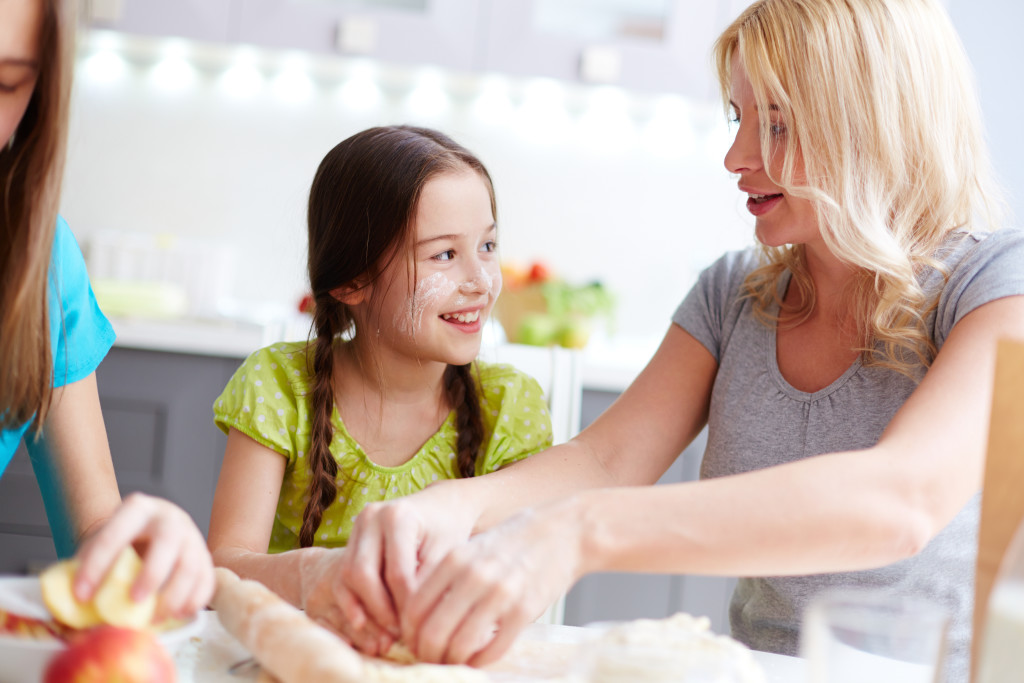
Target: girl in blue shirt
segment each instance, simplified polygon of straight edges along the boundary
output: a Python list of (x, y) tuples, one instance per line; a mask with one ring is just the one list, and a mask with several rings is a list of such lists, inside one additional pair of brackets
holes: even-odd
[(121, 502), (106, 438), (94, 371), (113, 343), (114, 332), (96, 304), (77, 242), (57, 212), (65, 150), (74, 22), (68, 0), (6, 0), (0, 3), (0, 360), (6, 369), (0, 374), (0, 476), (21, 440), (25, 441), (43, 494), (59, 555), (69, 555), (78, 548), (80, 566), (74, 590), (80, 599), (88, 600), (118, 553), (130, 543), (144, 556), (144, 568), (132, 591), (137, 600), (159, 589), (163, 616), (186, 616), (206, 604), (213, 591), (212, 564), (201, 533), (184, 511), (167, 501), (135, 493)]

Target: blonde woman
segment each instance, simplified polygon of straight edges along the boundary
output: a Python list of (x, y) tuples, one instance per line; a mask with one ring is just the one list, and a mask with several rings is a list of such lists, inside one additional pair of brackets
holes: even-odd
[[(731, 604), (732, 635), (756, 649), (793, 654), (805, 603), (825, 586), (870, 585), (940, 601), (953, 612), (948, 680), (966, 681), (978, 507), (996, 339), (1024, 335), (1024, 232), (994, 229), (998, 195), (992, 183), (969, 68), (949, 19), (937, 0), (760, 0), (749, 7), (718, 39), (713, 54), (736, 137), (724, 160), (754, 216), (761, 249), (728, 254), (707, 269), (681, 304), (655, 357), (620, 399), (578, 437), (484, 479), (447, 482), (400, 501), (370, 508), (357, 520), (337, 597), (350, 619), (397, 626), (413, 650), (424, 660), (484, 664), (501, 655), (524, 624), (582, 575), (599, 570), (733, 575), (742, 577)], [(650, 487), (706, 424), (710, 435), (699, 482)], [(396, 606), (370, 599), (382, 576)]]
[(207, 602), (213, 587), (212, 564), (200, 531), (184, 511), (166, 501), (136, 493), (121, 503), (102, 419), (94, 371), (113, 343), (114, 332), (94, 301), (78, 244), (57, 211), (64, 160), (71, 72), (71, 42), (74, 26), (70, 0), (0, 0), (0, 359), (5, 369), (0, 375), (0, 475), (6, 467), (20, 441), (25, 440), (43, 494), (59, 555), (69, 555), (78, 549), (82, 564), (75, 583), (79, 598), (89, 598), (117, 553), (131, 542), (144, 553), (145, 568), (133, 591), (138, 599), (160, 589), (162, 614), (180, 616), (193, 613)]

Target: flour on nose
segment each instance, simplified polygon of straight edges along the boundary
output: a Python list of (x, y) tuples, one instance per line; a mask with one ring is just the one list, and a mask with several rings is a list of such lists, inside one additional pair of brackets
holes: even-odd
[[(459, 292), (475, 292), (479, 291), (489, 295), (494, 287), (494, 277), (484, 266), (480, 266), (477, 271), (472, 277), (459, 285)], [(461, 305), (458, 301), (456, 305)]]

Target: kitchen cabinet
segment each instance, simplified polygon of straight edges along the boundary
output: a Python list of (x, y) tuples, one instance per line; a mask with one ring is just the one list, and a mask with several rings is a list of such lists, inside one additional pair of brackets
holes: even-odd
[(236, 0), (235, 14), (236, 26), (235, 40), (267, 47), (295, 49), (318, 53), (368, 56), (388, 62), (408, 64), (429, 64), (459, 70), (470, 70), (474, 67), (482, 4), (479, 0), (275, 0)]
[(161, 35), (317, 53), (368, 57), (385, 62), (409, 65), (431, 65), (464, 72), (498, 73), (521, 77), (547, 77), (571, 82), (615, 84), (632, 90), (676, 93), (704, 100), (718, 96), (709, 62), (710, 45), (719, 32), (750, 0), (180, 0), (169, 4), (160, 0), (91, 0), (95, 16), (88, 20), (92, 26), (145, 35)]
[(700, 2), (686, 0), (493, 0), (487, 19), (482, 69), (524, 76), (546, 76), (563, 80), (621, 85), (636, 90), (676, 93), (705, 100), (716, 93), (709, 64), (710, 45), (728, 18), (722, 16), (722, 8), (729, 2)]
[[(202, 531), (207, 532), (215, 487), (227, 439), (212, 422), (212, 403), (243, 359), (172, 353), (114, 347), (96, 372), (102, 410), (121, 495), (138, 491), (170, 499), (190, 513)], [(42, 497), (23, 444), (0, 481), (0, 573), (30, 573), (56, 559)]]
[(83, 17), (86, 23), (92, 27), (140, 35), (178, 37), (211, 42), (224, 42), (230, 39), (230, 25), (233, 0), (149, 0), (90, 0), (83, 4)]
[[(579, 626), (597, 622), (629, 620), (639, 618), (662, 618), (681, 611), (710, 618), (712, 631), (729, 634), (728, 607), (736, 578), (692, 575), (668, 575), (608, 572), (588, 575), (579, 581), (567, 594), (565, 606), (565, 624)], [(706, 443), (706, 430), (699, 435), (660, 479), (659, 484), (698, 480), (700, 463)], [(589, 424), (618, 397), (618, 392), (585, 390), (582, 408), (582, 426)]]

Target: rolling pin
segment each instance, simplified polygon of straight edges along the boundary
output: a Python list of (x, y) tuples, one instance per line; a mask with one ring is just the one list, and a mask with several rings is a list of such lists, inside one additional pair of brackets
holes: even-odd
[(281, 598), (257, 581), (241, 579), (227, 568), (216, 568), (216, 591), (211, 604), (224, 628), (246, 648), (265, 670), (284, 683), (307, 683), (314, 680), (323, 683), (362, 683), (365, 679), (363, 658), (337, 636), (306, 617), (304, 613)]

